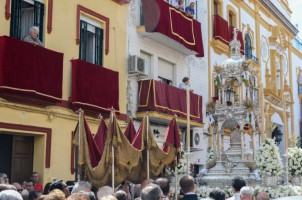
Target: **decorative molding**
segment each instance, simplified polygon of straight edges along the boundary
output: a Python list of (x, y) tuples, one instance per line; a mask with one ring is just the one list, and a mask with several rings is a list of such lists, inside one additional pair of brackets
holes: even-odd
[(83, 6), (78, 4), (77, 6), (76, 23), (76, 44), (79, 45), (80, 41), (80, 16), (81, 12), (85, 13), (94, 17), (100, 20), (105, 23), (105, 55), (108, 55), (109, 51), (109, 25), (110, 19), (102, 15)]
[(276, 17), (276, 19), (280, 21), (283, 26), (293, 35), (295, 36), (297, 35), (299, 31), (298, 30), (281, 12), (270, 0), (259, 0), (259, 1), (262, 5), (263, 6), (275, 17)]
[(126, 4), (128, 4), (132, 1), (130, 0), (112, 0), (115, 2), (121, 5)]
[(47, 32), (49, 35), (52, 31), (52, 23), (53, 7), (53, 0), (48, 0), (48, 9), (47, 24)]
[(46, 153), (45, 166), (46, 168), (50, 168), (51, 150), (51, 149), (52, 129), (48, 128), (32, 126), (25, 125), (15, 124), (0, 122), (0, 128), (10, 129), (14, 130), (29, 131), (34, 132), (45, 133), (46, 137)]
[[(154, 111), (147, 111), (145, 112), (136, 112), (136, 118), (140, 119), (144, 118), (147, 114), (150, 116), (150, 121), (160, 121), (161, 124), (169, 125), (168, 124), (171, 119), (172, 119), (173, 115), (169, 115), (167, 114), (161, 113)], [(195, 121), (190, 120), (191, 127), (198, 127), (202, 128), (204, 127), (204, 123), (200, 123)], [(187, 121), (186, 119), (183, 119), (179, 117), (178, 119), (177, 117), (177, 122), (178, 122), (180, 127), (186, 127)]]
[(229, 46), (223, 42), (217, 39), (213, 39), (210, 43), (215, 52), (220, 55), (222, 54), (226, 54), (224, 55), (229, 56)]
[(9, 20), (11, 15), (10, 10), (11, 0), (6, 0), (5, 9), (5, 19), (8, 20)]

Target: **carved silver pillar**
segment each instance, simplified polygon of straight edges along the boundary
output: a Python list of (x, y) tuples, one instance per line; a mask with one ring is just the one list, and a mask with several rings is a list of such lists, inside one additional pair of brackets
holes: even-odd
[(255, 134), (256, 130), (253, 129), (252, 139), (253, 147), (253, 158), (254, 162), (256, 159), (256, 147), (255, 138)]
[(220, 162), (221, 160), (221, 129), (219, 129), (218, 132), (218, 150), (217, 148), (218, 152), (218, 157)]
[(242, 161), (244, 161), (244, 138), (243, 125), (240, 129), (241, 143), (241, 147)]

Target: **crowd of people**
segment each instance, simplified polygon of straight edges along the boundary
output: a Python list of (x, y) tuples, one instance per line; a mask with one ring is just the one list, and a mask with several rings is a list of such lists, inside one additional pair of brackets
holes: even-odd
[[(48, 183), (43, 188), (39, 181), (39, 175), (37, 172), (33, 172), (30, 179), (21, 183), (15, 183), (10, 184), (6, 174), (0, 172), (0, 200), (164, 200), (175, 199), (172, 195), (170, 190), (172, 186), (168, 178), (162, 177), (155, 179), (157, 180), (147, 179), (141, 182), (141, 184), (133, 184), (127, 181), (125, 181), (116, 188), (112, 188), (108, 186), (97, 188), (93, 187), (88, 181), (81, 181), (77, 182), (71, 181), (56, 180)], [(265, 192), (260, 192), (255, 196), (253, 187), (247, 186), (245, 182), (242, 178), (238, 177), (232, 181), (233, 196), (227, 200), (254, 200), (254, 196), (256, 200), (269, 200), (269, 194)], [(191, 176), (187, 175), (182, 177), (179, 181), (180, 189), (176, 199), (183, 200), (199, 200), (200, 198), (196, 192), (197, 186), (196, 188), (195, 179)], [(217, 200), (226, 200), (226, 195), (223, 190), (217, 188), (210, 192), (208, 199)]]

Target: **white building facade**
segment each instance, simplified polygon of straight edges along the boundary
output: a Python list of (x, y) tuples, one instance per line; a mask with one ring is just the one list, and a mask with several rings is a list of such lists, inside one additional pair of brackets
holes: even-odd
[[(134, 118), (134, 121), (140, 122), (142, 117), (147, 112), (139, 112), (140, 98), (139, 84), (141, 80), (155, 80), (176, 87), (182, 82), (183, 77), (190, 77), (190, 87), (197, 95), (202, 97), (202, 122), (196, 123), (191, 120), (191, 147), (193, 151), (191, 158), (191, 163), (201, 166), (205, 164), (209, 137), (209, 125), (206, 113), (205, 106), (208, 101), (217, 100), (218, 95), (216, 91), (214, 65), (221, 65), (223, 61), (227, 60), (230, 54), (228, 46), (231, 36), (233, 27), (238, 29), (242, 47), (242, 55), (248, 59), (256, 72), (253, 76), (254, 88), (252, 92), (262, 111), (259, 121), (257, 141), (257, 145), (264, 134), (270, 137), (270, 128), (278, 126), (283, 134), (279, 147), (284, 150), (285, 132), (290, 143), (292, 136), (298, 136), (300, 132), (300, 121), (301, 115), (298, 91), (298, 77), (297, 72), (301, 65), (302, 54), (293, 46), (291, 41), (295, 38), (298, 31), (290, 22), (291, 11), (286, 0), (273, 1), (265, 0), (196, 0), (195, 19), (201, 23), (202, 38), (204, 53), (204, 57), (197, 57), (195, 52), (190, 50), (184, 45), (164, 34), (146, 31), (144, 20), (144, 10), (142, 4), (143, 0), (132, 0), (129, 6), (128, 31), (128, 51), (127, 109), (128, 115)], [(149, 111), (150, 119), (153, 133), (157, 133), (159, 143), (163, 142), (166, 127), (173, 115), (160, 112)], [(179, 117), (181, 131), (185, 137), (186, 127), (186, 117)], [(245, 137), (246, 149), (251, 147), (251, 138), (248, 129)], [(223, 148), (227, 149), (229, 141), (228, 133), (225, 133), (225, 144)], [(142, 58), (144, 67), (140, 69), (137, 64)], [(186, 5), (194, 1), (185, 1)]]

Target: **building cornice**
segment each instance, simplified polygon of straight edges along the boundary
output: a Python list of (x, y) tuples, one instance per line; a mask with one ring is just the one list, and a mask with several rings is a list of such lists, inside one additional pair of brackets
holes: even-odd
[(267, 8), (270, 13), (276, 17), (289, 32), (294, 36), (296, 36), (298, 33), (299, 32), (297, 28), (287, 19), (273, 3), (269, 0), (259, 0), (260, 3), (266, 8)]

